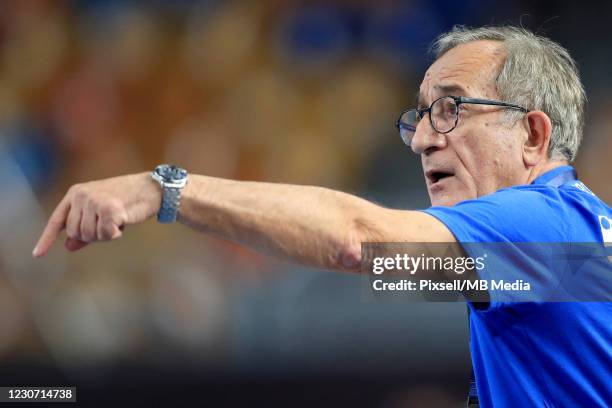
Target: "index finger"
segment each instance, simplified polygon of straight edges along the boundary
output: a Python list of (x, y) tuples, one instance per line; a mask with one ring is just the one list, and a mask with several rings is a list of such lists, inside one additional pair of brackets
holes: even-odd
[(55, 209), (41, 235), (32, 253), (34, 257), (40, 257), (45, 255), (62, 230), (65, 228), (66, 219), (70, 209), (70, 203), (66, 196)]

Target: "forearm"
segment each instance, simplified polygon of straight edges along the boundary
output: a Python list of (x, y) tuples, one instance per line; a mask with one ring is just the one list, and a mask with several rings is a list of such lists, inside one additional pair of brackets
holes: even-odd
[(189, 181), (182, 193), (179, 221), (197, 230), (211, 233), (284, 258), (323, 268), (356, 270), (359, 266), (360, 246), (368, 230), (358, 226), (359, 214), (370, 214), (377, 211), (378, 206), (360, 198), (321, 187), (254, 182), (236, 181), (196, 175), (191, 175)]
[[(352, 195), (320, 187), (237, 181), (195, 175), (191, 175), (183, 190), (179, 214), (179, 221), (193, 228), (244, 244), (265, 252), (306, 264), (328, 269), (360, 270), (361, 242), (453, 242), (455, 237), (444, 225), (433, 217), (421, 212), (387, 209)], [(62, 230), (66, 229), (67, 236), (66, 247), (70, 250), (78, 250), (93, 242), (120, 238), (125, 227), (143, 222), (158, 213), (161, 202), (161, 188), (148, 172), (73, 185), (53, 212), (33, 252), (34, 256), (44, 256)]]

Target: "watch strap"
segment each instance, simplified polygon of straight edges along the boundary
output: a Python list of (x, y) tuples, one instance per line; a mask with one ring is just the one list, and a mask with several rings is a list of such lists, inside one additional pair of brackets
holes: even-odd
[(158, 222), (163, 223), (172, 223), (176, 221), (178, 215), (178, 211), (180, 202), (181, 190), (180, 188), (173, 187), (163, 186), (163, 190), (161, 206), (157, 216)]

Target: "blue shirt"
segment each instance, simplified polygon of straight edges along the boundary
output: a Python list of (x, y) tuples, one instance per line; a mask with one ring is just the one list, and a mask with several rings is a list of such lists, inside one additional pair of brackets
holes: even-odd
[[(612, 407), (612, 303), (563, 303), (529, 302), (519, 303), (498, 301), (492, 296), (490, 306), (484, 310), (477, 309), (470, 302), (470, 347), (477, 388), (481, 407)], [(529, 185), (513, 186), (479, 198), (462, 202), (452, 207), (431, 207), (425, 211), (445, 224), (460, 242), (612, 242), (612, 213), (610, 207), (598, 198), (581, 182), (573, 177), (562, 177), (575, 174), (571, 166), (560, 166), (540, 176)], [(521, 269), (514, 266), (513, 274), (520, 277)], [(543, 275), (556, 273), (556, 271), (540, 271)]]

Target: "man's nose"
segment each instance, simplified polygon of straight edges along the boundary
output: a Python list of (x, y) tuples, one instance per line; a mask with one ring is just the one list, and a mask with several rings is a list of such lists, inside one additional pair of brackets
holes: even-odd
[(412, 139), (411, 142), (411, 148), (415, 154), (428, 154), (436, 150), (443, 149), (446, 145), (446, 135), (438, 133), (432, 126), (428, 117), (424, 117), (418, 124)]

